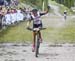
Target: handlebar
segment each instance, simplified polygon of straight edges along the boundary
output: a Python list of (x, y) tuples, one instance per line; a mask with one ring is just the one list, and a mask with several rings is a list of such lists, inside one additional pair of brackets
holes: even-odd
[(47, 28), (33, 28), (27, 27), (28, 30), (32, 31), (36, 31), (45, 30)]

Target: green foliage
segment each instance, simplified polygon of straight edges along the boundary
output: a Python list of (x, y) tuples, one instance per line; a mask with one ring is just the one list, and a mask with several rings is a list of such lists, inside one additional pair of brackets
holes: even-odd
[(43, 1), (45, 2), (45, 6), (44, 4), (46, 10), (48, 4), (48, 0), (21, 0), (19, 1), (29, 3), (36, 6), (41, 9), (42, 9)]
[(75, 1), (73, 0), (53, 0), (56, 1), (58, 3), (63, 4), (69, 8), (72, 8), (70, 7), (74, 6)]
[(67, 9), (67, 14), (70, 15), (74, 14), (72, 10), (66, 6), (62, 4), (60, 4), (53, 0), (54, 1), (50, 0), (49, 0), (49, 4), (55, 5), (59, 7), (59, 11), (61, 14), (62, 16), (65, 9), (66, 11)]

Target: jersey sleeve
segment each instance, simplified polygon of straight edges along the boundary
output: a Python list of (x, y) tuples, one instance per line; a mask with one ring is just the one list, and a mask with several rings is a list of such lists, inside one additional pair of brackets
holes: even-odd
[(40, 16), (42, 16), (46, 14), (47, 13), (40, 13)]

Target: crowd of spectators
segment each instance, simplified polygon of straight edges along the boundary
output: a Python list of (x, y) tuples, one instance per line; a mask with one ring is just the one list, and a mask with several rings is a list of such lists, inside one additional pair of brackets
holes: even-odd
[(6, 8), (5, 6), (0, 6), (0, 29), (2, 29), (2, 28), (7, 26), (13, 24), (23, 21), (26, 19), (28, 19), (29, 14), (30, 16), (29, 9), (30, 8), (9, 8), (11, 7)]

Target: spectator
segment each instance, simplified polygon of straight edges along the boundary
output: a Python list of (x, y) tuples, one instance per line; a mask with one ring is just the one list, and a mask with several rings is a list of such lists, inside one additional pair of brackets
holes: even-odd
[(8, 6), (8, 2), (5, 0), (4, 1), (4, 5), (7, 7)]
[(2, 19), (1, 21), (2, 17), (2, 7), (0, 5), (0, 30), (2, 27)]
[(65, 10), (64, 13), (64, 18), (66, 21), (67, 17), (67, 10)]
[(2, 22), (2, 29), (5, 29), (5, 24), (6, 20), (5, 19), (5, 15), (7, 14), (7, 10), (6, 10), (5, 6), (2, 6), (2, 20), (1, 18)]
[(4, 24), (9, 25), (11, 24), (11, 9), (9, 7), (7, 10), (7, 14), (5, 16), (6, 23)]
[(7, 9), (7, 14), (11, 13), (10, 12), (10, 9)]
[(24, 20), (26, 19), (26, 10), (25, 6), (23, 10)]
[(6, 0), (8, 4), (9, 7), (11, 3), (11, 0)]
[(30, 14), (31, 15), (29, 8), (27, 8), (26, 11), (26, 16), (27, 20), (30, 20), (31, 18)]
[(19, 0), (14, 0), (15, 5), (17, 6), (19, 2), (17, 1)]
[(0, 0), (0, 6), (4, 5), (4, 0)]
[(3, 20), (2, 20), (5, 14), (6, 14), (6, 10), (4, 6), (0, 6), (0, 30), (2, 27)]

